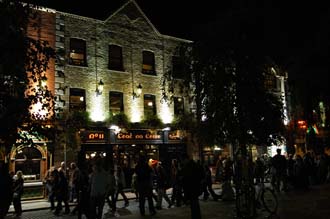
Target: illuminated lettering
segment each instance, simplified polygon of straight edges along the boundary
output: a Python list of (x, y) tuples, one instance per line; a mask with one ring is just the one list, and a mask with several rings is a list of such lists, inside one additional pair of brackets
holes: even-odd
[(97, 139), (101, 140), (104, 139), (104, 134), (102, 133), (91, 133), (88, 135), (88, 139), (92, 140)]
[(120, 133), (117, 135), (118, 139), (132, 139), (133, 136), (132, 133), (127, 134), (125, 133)]
[(178, 136), (175, 134), (169, 134), (169, 139), (177, 139)]
[(154, 134), (146, 134), (145, 137), (147, 139), (160, 139), (160, 135)]
[(140, 134), (136, 134), (138, 135), (135, 135), (135, 139), (143, 139), (144, 137), (144, 136)]

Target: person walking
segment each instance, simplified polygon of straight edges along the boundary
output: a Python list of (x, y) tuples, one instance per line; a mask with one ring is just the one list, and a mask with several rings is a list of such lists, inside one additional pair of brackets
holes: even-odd
[(116, 214), (116, 206), (117, 198), (116, 200), (117, 190), (117, 180), (114, 174), (114, 169), (112, 168), (110, 169), (109, 180), (109, 186), (108, 191), (106, 196), (106, 200), (109, 206), (110, 207), (113, 214)]
[(103, 215), (103, 208), (105, 203), (107, 192), (109, 191), (110, 179), (109, 173), (104, 170), (103, 165), (102, 166), (103, 161), (101, 158), (97, 158), (94, 165), (93, 166), (93, 171), (90, 175), (90, 205), (91, 209), (90, 216), (93, 219), (101, 219)]
[(132, 191), (135, 195), (135, 198), (138, 203), (139, 199), (137, 188), (137, 174), (134, 172), (132, 176), (132, 178), (131, 185)]
[(116, 178), (117, 180), (117, 190), (115, 199), (118, 200), (119, 193), (123, 198), (125, 203), (124, 204), (125, 208), (126, 207), (130, 204), (129, 203), (128, 199), (123, 190), (126, 186), (126, 182), (124, 173), (121, 167), (119, 165), (117, 168)]
[(1, 161), (0, 162), (0, 195), (1, 193), (0, 202), (0, 219), (4, 219), (7, 214), (10, 207), (12, 200), (13, 192), (12, 194), (13, 186), (13, 180), (8, 171), (8, 165), (5, 163)]
[(286, 176), (287, 165), (287, 161), (284, 155), (281, 154), (281, 149), (278, 149), (276, 150), (277, 154), (272, 157), (271, 162), (272, 166), (274, 169), (274, 171), (272, 179), (272, 184), (275, 189), (275, 190), (279, 192), (281, 189), (281, 184), (282, 186), (282, 190), (285, 191), (287, 190), (286, 180), (287, 174)]
[(139, 207), (141, 216), (145, 216), (145, 201), (146, 197), (148, 199), (148, 203), (150, 214), (151, 215), (155, 215), (156, 213), (152, 197), (153, 189), (152, 172), (153, 172), (152, 168), (148, 165), (147, 160), (145, 156), (141, 156), (135, 168), (135, 171), (137, 175), (137, 187), (139, 195)]
[[(57, 177), (54, 188), (55, 190), (57, 202), (57, 205), (54, 213), (57, 217), (62, 209), (62, 202), (64, 202), (65, 208), (64, 214), (69, 214), (70, 212), (70, 210), (68, 202), (68, 182), (66, 177), (65, 176), (65, 172), (63, 171), (58, 171)], [(54, 171), (55, 173), (55, 170)]]
[(23, 175), (22, 171), (18, 170), (16, 174), (16, 178), (14, 182), (13, 195), (13, 204), (15, 211), (16, 216), (19, 217), (22, 215), (22, 210), (21, 199), (23, 192), (24, 186), (24, 182)]
[(212, 181), (212, 177), (210, 168), (206, 163), (204, 166), (204, 176), (205, 174), (204, 183), (204, 195), (203, 199), (206, 201), (211, 193), (211, 195), (214, 201), (216, 201), (221, 198), (221, 195), (216, 194), (212, 187), (213, 182)]
[(89, 194), (89, 177), (88, 168), (86, 167), (87, 168), (82, 168), (82, 170), (79, 169), (76, 191), (77, 191), (77, 200), (78, 204), (75, 206), (71, 212), (71, 215), (75, 215), (77, 211), (78, 213), (78, 218), (81, 218), (83, 213), (85, 215), (87, 219), (91, 218), (90, 217), (90, 213), (89, 202), (90, 199)]
[(202, 194), (202, 190), (203, 170), (202, 172), (203, 167), (199, 166), (194, 160), (190, 159), (187, 157), (185, 157), (182, 170), (182, 175), (184, 196), (187, 201), (189, 201), (191, 210), (191, 219), (201, 219), (201, 212), (198, 197)]
[(175, 206), (180, 207), (183, 200), (182, 176), (182, 170), (180, 162), (176, 159), (173, 159), (171, 163), (170, 177), (171, 179), (172, 193), (171, 200), (172, 204), (175, 204)]
[(74, 202), (76, 200), (77, 196), (77, 186), (79, 174), (79, 170), (77, 166), (76, 167), (76, 163), (72, 162), (70, 165), (69, 184), (70, 193), (69, 191), (70, 196), (69, 200), (70, 202)]
[(158, 161), (155, 168), (156, 179), (157, 183), (156, 182), (157, 188), (156, 187), (157, 195), (157, 202), (156, 209), (161, 210), (162, 208), (162, 203), (163, 197), (165, 200), (168, 204), (168, 208), (171, 208), (172, 204), (172, 203), (167, 194), (166, 195), (166, 191), (169, 186), (169, 180), (167, 176), (166, 172), (160, 161)]
[(51, 167), (51, 168), (47, 170), (46, 175), (44, 179), (44, 185), (45, 185), (48, 197), (48, 200), (50, 203), (51, 210), (54, 210), (55, 208), (55, 203), (54, 205), (55, 200), (54, 183), (54, 167)]

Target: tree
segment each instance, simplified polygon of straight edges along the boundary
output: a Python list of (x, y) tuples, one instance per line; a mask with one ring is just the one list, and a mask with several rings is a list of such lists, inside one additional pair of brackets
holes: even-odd
[[(182, 46), (180, 50), (185, 66), (182, 84), (192, 91), (191, 96), (196, 104), (196, 117), (198, 124), (199, 145), (207, 143), (229, 143), (235, 146), (239, 145), (245, 147), (250, 144), (262, 145), (267, 143), (269, 134), (283, 132), (283, 106), (280, 98), (265, 88), (265, 82), (266, 76), (270, 69), (278, 67), (273, 60), (278, 59), (279, 50), (271, 43), (274, 38), (259, 38), (272, 30), (273, 18), (267, 15), (268, 11), (255, 7), (254, 3), (249, 4), (239, 1), (238, 3), (211, 22), (204, 24), (198, 30), (200, 34), (192, 46)], [(164, 87), (172, 85), (174, 80), (170, 70), (163, 78), (169, 82), (163, 83)], [(260, 17), (266, 17), (269, 23), (259, 23)], [(264, 8), (272, 7), (265, 3)]]
[(7, 152), (11, 149), (11, 147), (19, 138), (21, 142), (32, 142), (31, 137), (24, 133), (36, 134), (44, 138), (51, 137), (49, 134), (50, 125), (53, 118), (53, 95), (48, 88), (41, 83), (47, 79), (46, 71), (48, 67), (49, 60), (54, 57), (54, 51), (47, 42), (39, 40), (33, 39), (27, 36), (27, 29), (29, 22), (33, 22), (37, 18), (36, 7), (30, 4), (24, 4), (15, 0), (4, 0), (0, 2), (0, 24), (2, 28), (2, 32), (0, 36), (0, 47), (1, 51), (0, 56), (0, 119), (1, 124), (0, 131), (0, 145), (5, 147)]

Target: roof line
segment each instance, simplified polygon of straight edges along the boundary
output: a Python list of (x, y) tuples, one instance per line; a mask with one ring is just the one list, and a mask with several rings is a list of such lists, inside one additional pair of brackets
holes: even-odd
[(152, 28), (158, 36), (162, 36), (161, 35), (160, 33), (152, 23), (145, 14), (140, 7), (136, 2), (135, 0), (128, 0), (126, 3), (117, 10), (104, 21), (106, 22), (108, 21), (113, 17), (120, 11), (130, 3), (132, 3), (136, 6), (138, 10), (142, 15), (143, 17)]

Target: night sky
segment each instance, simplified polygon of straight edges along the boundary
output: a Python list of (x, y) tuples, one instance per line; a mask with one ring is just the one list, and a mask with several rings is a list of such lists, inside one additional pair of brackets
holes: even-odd
[[(259, 0), (211, 1), (170, 0), (135, 0), (158, 30), (164, 34), (198, 41), (206, 31), (204, 32), (209, 23), (216, 23), (217, 28), (211, 27), (211, 31), (224, 35), (233, 30), (239, 30), (247, 26), (248, 38), (257, 45), (269, 49), (269, 54), (275, 57), (288, 70), (293, 83), (303, 80), (307, 87), (317, 93), (329, 94), (330, 46), (330, 8), (326, 5), (326, 1), (316, 2), (293, 1), (269, 0), (265, 1)], [(39, 4), (62, 11), (94, 18), (105, 19), (113, 12), (126, 2), (125, 0), (117, 0), (103, 1), (95, 0), (91, 1), (57, 0), (41, 0)]]

